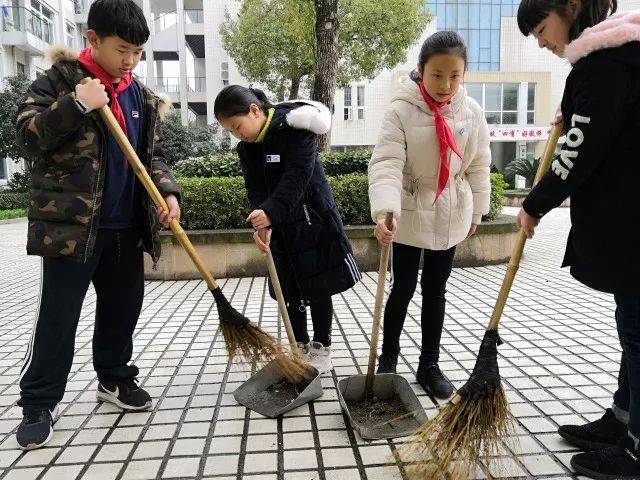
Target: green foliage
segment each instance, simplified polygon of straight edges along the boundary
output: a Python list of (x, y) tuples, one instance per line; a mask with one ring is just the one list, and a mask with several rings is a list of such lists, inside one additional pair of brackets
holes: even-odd
[(12, 210), (19, 209), (28, 208), (30, 200), (30, 196), (29, 193), (20, 193), (4, 191), (0, 191), (0, 210)]
[(5, 82), (0, 91), (0, 159), (10, 158), (16, 161), (22, 158), (28, 161), (33, 160), (32, 156), (16, 143), (16, 120), (19, 105), (25, 96), (31, 82), (25, 74), (16, 74), (5, 79)]
[(504, 191), (507, 185), (501, 173), (492, 173), (491, 177), (490, 212), (482, 219), (487, 220), (494, 220), (501, 212), (505, 200)]
[(0, 210), (0, 220), (4, 220), (8, 219), (26, 217), (27, 213), (27, 209), (16, 209), (12, 210)]
[[(298, 86), (303, 83), (312, 84), (311, 79), (316, 73), (316, 59), (315, 12), (313, 0), (243, 0), (239, 14), (235, 19), (228, 16), (220, 30), (226, 50), (235, 61), (244, 77), (253, 82), (263, 83), (281, 99), (298, 96)], [(424, 9), (424, 0), (341, 0), (339, 4), (337, 15), (340, 28), (338, 34), (338, 66), (337, 79), (339, 84), (373, 77), (385, 68), (391, 68), (405, 61), (407, 49), (417, 41), (429, 21), (429, 16)]]
[(508, 184), (515, 187), (515, 175), (519, 175), (525, 178), (527, 186), (532, 186), (540, 162), (540, 158), (536, 158), (533, 154), (529, 153), (525, 158), (516, 158), (505, 167), (504, 172), (504, 177)]
[(179, 161), (194, 157), (204, 156), (219, 152), (228, 151), (230, 147), (228, 139), (220, 135), (218, 125), (199, 125), (192, 123), (186, 126), (181, 123), (180, 111), (172, 111), (163, 118), (163, 153), (168, 165), (173, 165)]
[[(245, 220), (249, 210), (243, 179), (239, 177), (227, 178), (180, 178), (179, 182), (182, 188), (182, 196), (181, 205), (183, 217), (182, 222), (185, 229), (193, 230), (204, 229), (228, 229), (247, 228)], [(345, 224), (365, 225), (371, 223), (370, 219), (368, 193), (368, 180), (366, 175), (360, 174), (352, 174), (339, 177), (330, 177), (329, 181), (334, 193), (334, 197)]]

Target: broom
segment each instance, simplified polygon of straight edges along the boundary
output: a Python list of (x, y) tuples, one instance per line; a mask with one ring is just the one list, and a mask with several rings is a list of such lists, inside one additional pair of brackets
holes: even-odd
[[(399, 451), (401, 458), (410, 463), (407, 470), (414, 477), (428, 479), (442, 479), (448, 472), (453, 480), (465, 480), (474, 472), (479, 458), (489, 461), (499, 453), (499, 439), (508, 435), (514, 431), (514, 423), (501, 382), (497, 358), (497, 346), (502, 343), (498, 334), (498, 325), (519, 266), (527, 237), (525, 231), (521, 229), (512, 254), (488, 328), (481, 343), (476, 364), (470, 377), (446, 406), (441, 408), (436, 416), (425, 423)], [(552, 157), (563, 128), (561, 122), (553, 127), (533, 184), (538, 182), (549, 169)]]
[[(290, 383), (297, 384), (305, 380), (309, 380), (313, 377), (313, 373), (308, 364), (302, 357), (296, 341), (278, 275), (272, 253), (269, 247), (264, 255), (267, 261), (268, 270), (287, 335), (291, 350), (290, 357), (282, 348), (275, 358), (276, 368), (281, 372)], [(265, 241), (265, 234), (261, 230), (259, 234), (263, 242)]]
[[(173, 219), (170, 224), (172, 232), (184, 248), (205, 281), (215, 300), (220, 320), (220, 327), (222, 331), (229, 356), (232, 360), (237, 356), (246, 361), (268, 361), (279, 355), (281, 349), (275, 339), (235, 309), (227, 299), (211, 274), (204, 265), (178, 220)], [(135, 173), (157, 207), (169, 211), (168, 205), (153, 182), (148, 173), (110, 109), (105, 105), (98, 110), (101, 117), (122, 150)], [(80, 82), (84, 84), (92, 79), (86, 78)]]

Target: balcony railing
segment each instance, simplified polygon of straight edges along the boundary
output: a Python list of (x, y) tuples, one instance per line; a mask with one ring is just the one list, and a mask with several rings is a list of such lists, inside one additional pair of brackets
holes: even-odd
[(180, 77), (166, 77), (164, 78), (156, 78), (156, 90), (161, 92), (170, 93), (180, 93)]
[(188, 91), (193, 92), (206, 92), (206, 77), (188, 77), (187, 80)]
[(2, 30), (7, 32), (16, 31), (28, 32), (47, 43), (53, 44), (54, 40), (54, 28), (51, 21), (24, 7), (14, 7), (2, 6)]

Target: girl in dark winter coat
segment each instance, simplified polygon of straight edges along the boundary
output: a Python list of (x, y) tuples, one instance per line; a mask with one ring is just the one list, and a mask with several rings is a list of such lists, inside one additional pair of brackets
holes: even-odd
[(540, 218), (571, 196), (571, 227), (563, 266), (570, 266), (572, 275), (583, 284), (600, 291), (614, 294), (618, 332), (623, 351), (619, 376), (619, 386), (612, 406), (601, 419), (582, 426), (561, 426), (559, 432), (567, 441), (586, 450), (601, 450), (573, 456), (571, 464), (578, 473), (596, 479), (640, 479), (640, 250), (638, 246), (638, 225), (632, 213), (637, 211), (640, 168), (640, 11), (606, 17), (616, 10), (616, 0), (524, 0), (519, 7), (518, 22), (523, 35), (534, 34), (540, 46), (568, 60), (573, 67), (566, 81), (561, 110), (567, 136), (559, 158), (553, 162), (551, 170), (529, 194), (519, 215), (519, 224), (532, 236)]
[[(271, 249), (282, 286), (295, 336), (303, 350), (308, 352), (310, 362), (322, 372), (332, 369), (330, 356), (331, 328), (333, 312), (331, 296), (353, 287), (361, 276), (348, 241), (326, 176), (316, 150), (316, 134), (326, 133), (329, 128), (331, 116), (327, 108), (317, 102), (299, 101), (271, 105), (262, 91), (233, 84), (222, 90), (215, 101), (214, 112), (222, 127), (240, 140), (237, 148), (244, 176), (251, 212), (247, 220), (255, 228), (254, 239), (260, 250)], [(306, 305), (310, 306), (314, 335), (311, 343), (307, 332)], [(266, 235), (266, 242), (261, 240), (259, 233)]]

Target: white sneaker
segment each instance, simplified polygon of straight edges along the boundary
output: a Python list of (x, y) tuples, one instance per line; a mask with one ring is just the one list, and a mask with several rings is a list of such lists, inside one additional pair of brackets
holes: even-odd
[(333, 368), (331, 357), (331, 352), (330, 347), (324, 347), (320, 342), (311, 342), (308, 346), (308, 355), (309, 363), (317, 369), (321, 373), (325, 373), (331, 371)]

